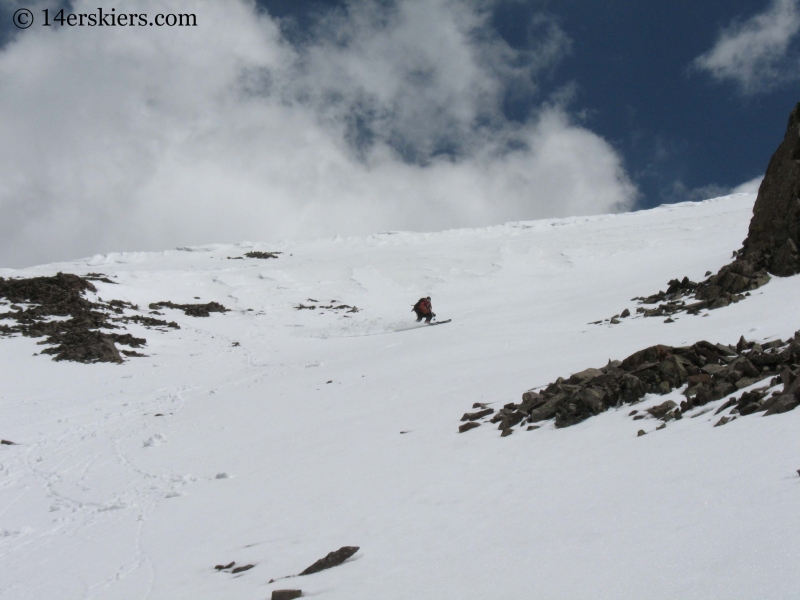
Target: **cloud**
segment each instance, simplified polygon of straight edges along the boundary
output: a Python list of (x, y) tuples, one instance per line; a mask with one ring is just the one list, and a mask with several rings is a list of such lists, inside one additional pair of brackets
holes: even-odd
[[(321, 17), (301, 41), (289, 40), (278, 21), (249, 2), (205, 3), (128, 1), (126, 13), (197, 13), (197, 28), (32, 28), (20, 33), (0, 51), (0, 134), (6, 142), (0, 150), (0, 265), (16, 266), (122, 250), (157, 250), (178, 245), (360, 234), (389, 229), (433, 230), (553, 216), (610, 212), (630, 208), (637, 196), (617, 153), (607, 142), (572, 119), (566, 103), (542, 97), (537, 77), (569, 52), (569, 39), (555, 23), (535, 26), (542, 37), (536, 51), (516, 52), (491, 30), (487, 4), (456, 0), (354, 1)], [(502, 112), (504, 98), (521, 90), (539, 100), (525, 122), (509, 121)], [(73, 13), (97, 11), (89, 0), (74, 2)]]
[(717, 81), (731, 80), (738, 84), (743, 93), (752, 94), (767, 91), (779, 84), (800, 79), (800, 57), (791, 47), (800, 30), (800, 11), (797, 0), (774, 0), (767, 10), (742, 23), (735, 22), (721, 32), (713, 48), (693, 61), (694, 68), (706, 71)]
[(738, 193), (742, 193), (757, 194), (764, 177), (760, 176), (748, 181), (743, 183), (731, 189), (730, 193), (733, 194)]
[(764, 176), (759, 176), (755, 178), (733, 187), (710, 184), (694, 188), (688, 188), (682, 181), (678, 180), (674, 181), (669, 192), (664, 194), (667, 199), (667, 203), (682, 202), (696, 202), (740, 193), (757, 194)]

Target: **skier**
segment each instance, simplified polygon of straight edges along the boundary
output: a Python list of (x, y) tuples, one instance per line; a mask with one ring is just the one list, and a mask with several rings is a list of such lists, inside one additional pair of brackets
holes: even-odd
[(426, 323), (431, 324), (431, 319), (437, 316), (432, 311), (431, 297), (429, 296), (425, 298), (422, 298), (413, 306), (412, 311), (416, 313), (417, 317), (416, 321), (419, 322), (424, 318)]

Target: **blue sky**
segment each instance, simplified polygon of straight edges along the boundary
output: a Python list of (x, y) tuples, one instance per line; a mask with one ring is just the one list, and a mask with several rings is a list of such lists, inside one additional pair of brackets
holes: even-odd
[[(195, 11), (197, 27), (32, 27), (20, 31), (11, 26), (16, 0), (0, 0), (0, 136), (7, 141), (0, 150), (0, 266), (21, 266), (111, 252), (150, 250), (192, 245), (358, 235), (389, 230), (431, 231), (516, 221), (618, 212), (723, 195), (760, 177), (784, 133), (788, 114), (800, 97), (800, 0), (710, 0), (700, 3), (591, 2), (575, 0), (273, 0), (188, 3), (181, 0), (132, 0), (102, 8), (141, 14)], [(90, 14), (103, 5), (95, 0), (29, 0), (35, 18), (44, 9)]]
[[(508, 116), (522, 120), (541, 98), (569, 84), (575, 87), (571, 108), (582, 114), (584, 124), (610, 142), (623, 155), (627, 171), (642, 193), (636, 207), (645, 208), (665, 203), (705, 198), (761, 175), (783, 135), (789, 112), (800, 99), (797, 74), (800, 69), (800, 45), (796, 36), (787, 53), (795, 62), (787, 66), (787, 81), (744, 92), (735, 80), (717, 81), (708, 73), (692, 68), (693, 61), (711, 48), (724, 30), (746, 22), (770, 9), (770, 2), (758, 0), (704, 0), (700, 2), (643, 2), (639, 0), (607, 0), (599, 3), (586, 0), (512, 0), (498, 3), (492, 21), (493, 28), (513, 47), (523, 49), (537, 45), (536, 17), (544, 13), (556, 21), (572, 41), (570, 51), (542, 82), (542, 89), (534, 96), (513, 99), (507, 106)], [(345, 10), (346, 1), (259, 0), (259, 5), (271, 14), (294, 20), (293, 27), (306, 34), (319, 14), (334, 9)]]

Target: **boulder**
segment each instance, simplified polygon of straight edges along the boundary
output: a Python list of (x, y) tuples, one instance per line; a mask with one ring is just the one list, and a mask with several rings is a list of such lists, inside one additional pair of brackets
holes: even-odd
[[(791, 379), (791, 371), (788, 378), (790, 381), (785, 382), (784, 385), (783, 394), (792, 394), (797, 395), (800, 390), (800, 376)], [(785, 373), (788, 368), (783, 372)]]
[(603, 371), (599, 369), (593, 368), (589, 368), (574, 374), (566, 381), (570, 384), (583, 384), (587, 383), (593, 379), (604, 375)]
[(708, 364), (702, 367), (701, 366), (701, 371), (709, 375), (716, 375), (724, 373), (726, 369), (725, 365), (713, 364)]
[(738, 353), (742, 353), (744, 350), (749, 348), (750, 347), (747, 342), (743, 336), (739, 336), (741, 337), (737, 343), (736, 349)]
[(756, 378), (744, 377), (737, 380), (734, 384), (737, 389), (742, 389), (750, 386), (760, 381)]
[(566, 427), (582, 421), (594, 415), (600, 414), (607, 408), (604, 404), (604, 400), (606, 395), (602, 389), (582, 387), (574, 392), (570, 397), (568, 402), (561, 405), (558, 410), (556, 415), (555, 422), (556, 427)]
[(476, 421), (495, 412), (494, 409), (488, 408), (477, 412), (471, 413), (466, 413), (462, 416), (461, 421)]
[(702, 374), (692, 375), (688, 376), (688, 382), (691, 387), (698, 384), (708, 384), (711, 380), (711, 375), (707, 373), (700, 373)]
[(625, 373), (621, 378), (619, 387), (621, 400), (626, 403), (632, 403), (637, 401), (640, 399), (647, 393), (644, 385), (640, 379), (632, 375)]
[(543, 405), (531, 411), (529, 421), (533, 423), (553, 418), (556, 414), (559, 403), (567, 398), (563, 395), (558, 395), (551, 398)]
[(516, 411), (509, 414), (507, 414), (500, 420), (499, 429), (502, 430), (509, 429), (520, 423), (527, 415), (520, 411)]
[(800, 404), (800, 400), (794, 395), (788, 395), (784, 394), (777, 397), (768, 404), (771, 404), (763, 416), (768, 416), (776, 414), (781, 414), (793, 410)]
[(294, 600), (298, 598), (302, 597), (302, 590), (290, 590), (274, 590), (271, 596), (271, 600)]
[(522, 402), (520, 406), (520, 410), (528, 414), (535, 409), (544, 405), (547, 401), (546, 397), (538, 393), (531, 391), (527, 391), (522, 396)]
[(659, 419), (664, 417), (671, 411), (678, 406), (674, 401), (668, 400), (661, 404), (651, 408), (646, 411), (654, 417)]
[(233, 568), (231, 571), (232, 574), (236, 574), (250, 570), (251, 569), (256, 565), (250, 564), (246, 565), (244, 565), (239, 567)]
[(668, 383), (673, 388), (679, 387), (687, 382), (689, 375), (681, 362), (676, 356), (672, 356), (661, 362), (659, 369), (661, 374), (662, 380)]
[(300, 573), (299, 576), (303, 576), (312, 574), (337, 566), (341, 564), (358, 552), (359, 547), (355, 547), (345, 546), (336, 551), (331, 552), (323, 558), (317, 561)]
[(656, 345), (634, 353), (622, 361), (620, 368), (628, 372), (632, 372), (640, 368), (647, 363), (659, 363), (671, 355), (671, 351), (669, 347), (661, 345)]

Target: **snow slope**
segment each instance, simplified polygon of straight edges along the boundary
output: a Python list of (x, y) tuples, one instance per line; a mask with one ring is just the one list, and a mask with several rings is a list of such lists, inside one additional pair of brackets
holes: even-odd
[[(669, 279), (686, 275), (695, 280), (727, 263), (746, 235), (755, 195), (744, 194), (628, 214), (515, 223), (490, 228), (425, 234), (391, 233), (299, 243), (220, 245), (155, 253), (113, 254), (74, 262), (0, 272), (2, 277), (103, 272), (120, 285), (97, 283), (100, 297), (137, 303), (218, 301), (233, 311), (199, 319), (165, 308), (182, 329), (164, 334), (129, 326), (129, 332), (147, 338), (146, 358), (133, 358), (121, 365), (57, 363), (37, 353), (36, 339), (0, 339), (0, 436), (19, 445), (0, 447), (0, 597), (12, 599), (264, 599), (276, 588), (302, 588), (306, 596), (329, 600), (421, 599), (800, 598), (800, 476), (800, 410), (767, 418), (752, 415), (714, 429), (711, 413), (670, 423), (666, 429), (637, 438), (640, 427), (652, 433), (658, 421), (631, 421), (629, 406), (558, 431), (550, 426), (504, 438), (490, 425), (457, 435), (460, 416), (476, 402), (518, 402), (523, 391), (653, 344), (686, 345), (701, 339), (734, 344), (741, 334), (759, 341), (791, 336), (800, 326), (800, 278), (775, 279), (747, 300), (702, 317), (679, 315), (675, 324), (635, 317), (615, 326), (586, 324), (635, 307), (630, 298), (664, 289)], [(359, 545), (360, 553), (342, 566), (310, 576), (268, 584), (271, 579), (299, 572), (326, 553), (345, 545)], [(438, 317), (454, 319), (439, 328), (412, 328), (411, 303), (430, 293)], [(358, 306), (360, 312), (294, 309), (309, 299)], [(277, 260), (229, 260), (251, 249), (283, 251)], [(234, 561), (256, 567), (238, 575), (215, 572), (214, 565)]]

